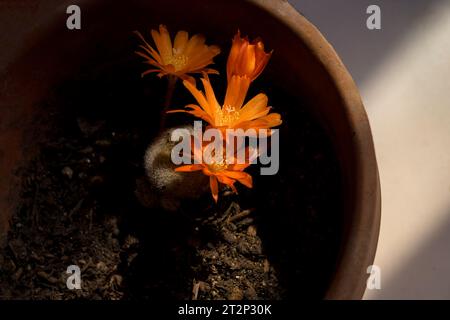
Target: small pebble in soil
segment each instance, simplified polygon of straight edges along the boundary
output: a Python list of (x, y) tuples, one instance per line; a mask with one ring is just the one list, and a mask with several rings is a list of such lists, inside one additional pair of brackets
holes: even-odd
[(62, 169), (62, 174), (67, 177), (67, 178), (72, 179), (74, 173), (72, 169), (69, 167), (67, 166)]

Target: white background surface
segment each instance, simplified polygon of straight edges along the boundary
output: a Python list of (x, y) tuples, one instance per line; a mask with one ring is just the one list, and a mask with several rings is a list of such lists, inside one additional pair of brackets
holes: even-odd
[[(365, 299), (450, 299), (450, 0), (393, 0), (377, 1), (355, 0), (291, 0), (292, 4), (319, 28), (338, 53), (357, 83), (371, 123), (379, 166), (382, 190), (382, 217), (381, 230), (375, 264), (381, 268), (381, 290), (366, 290)], [(381, 30), (367, 30), (366, 25), (366, 9), (372, 3), (381, 7)]]

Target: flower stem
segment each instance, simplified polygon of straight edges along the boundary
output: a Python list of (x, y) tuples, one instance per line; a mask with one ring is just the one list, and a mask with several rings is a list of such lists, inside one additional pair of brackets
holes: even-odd
[(171, 104), (175, 87), (177, 81), (177, 77), (172, 75), (168, 75), (167, 80), (168, 78), (168, 82), (166, 94), (164, 102), (163, 109), (161, 110), (160, 119), (160, 131), (162, 131), (165, 127), (167, 112)]

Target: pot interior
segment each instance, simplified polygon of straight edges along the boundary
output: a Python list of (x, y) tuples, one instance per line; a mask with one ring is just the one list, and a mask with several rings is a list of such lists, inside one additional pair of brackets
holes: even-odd
[[(92, 278), (82, 295), (87, 298), (191, 298), (192, 282), (209, 285), (198, 298), (231, 298), (236, 286), (245, 298), (324, 298), (336, 269), (344, 233), (345, 208), (351, 206), (342, 184), (350, 179), (340, 169), (350, 163), (342, 157), (342, 140), (349, 131), (339, 112), (339, 96), (331, 79), (317, 59), (288, 27), (267, 12), (250, 3), (231, 1), (169, 1), (128, 1), (126, 6), (104, 1), (83, 5), (82, 31), (70, 31), (64, 28), (64, 13), (30, 37), (30, 48), (10, 67), (7, 76), (11, 88), (3, 104), (4, 116), (0, 133), (3, 167), (1, 186), (3, 220), (11, 219), (11, 228), (6, 239), (9, 249), (4, 251), (3, 263), (10, 263), (2, 280), (8, 283), (2, 294), (14, 297), (27, 297), (29, 288), (43, 287), (34, 297), (51, 298), (49, 283), (65, 274), (66, 264), (82, 264)], [(144, 208), (135, 197), (136, 182), (144, 175), (143, 156), (146, 148), (158, 134), (159, 114), (167, 82), (154, 76), (139, 77), (145, 67), (134, 53), (139, 43), (132, 31), (139, 30), (149, 40), (149, 30), (161, 23), (167, 25), (172, 34), (181, 29), (204, 34), (208, 44), (218, 44), (223, 52), (214, 61), (222, 76), (211, 76), (219, 101), (223, 99), (226, 83), (224, 79), (226, 59), (233, 36), (238, 29), (252, 38), (260, 36), (273, 55), (263, 75), (252, 85), (248, 98), (265, 91), (274, 110), (282, 115), (283, 123), (280, 127), (280, 170), (276, 176), (261, 176), (254, 170), (255, 187), (251, 190), (240, 188), (239, 195), (229, 197), (213, 207), (209, 194), (195, 202), (185, 203), (178, 213)], [(253, 210), (249, 220), (218, 230), (198, 223), (207, 215), (225, 214), (229, 210)], [(195, 101), (179, 82), (172, 105), (180, 108)], [(222, 261), (213, 262), (215, 253), (230, 258), (248, 259), (251, 265), (234, 267)], [(256, 253), (228, 239), (223, 230), (232, 233), (245, 243), (259, 247)], [(48, 265), (40, 276), (25, 275), (10, 277), (29, 266), (37, 272)], [(174, 115), (168, 117), (169, 125), (186, 124), (186, 116)], [(253, 229), (257, 230), (257, 238), (247, 239)], [(77, 296), (70, 292), (57, 297), (70, 298)], [(222, 281), (222, 288), (214, 288), (213, 281)], [(246, 273), (248, 279), (236, 281)], [(34, 256), (47, 255), (44, 261)], [(103, 285), (101, 292), (94, 288)]]

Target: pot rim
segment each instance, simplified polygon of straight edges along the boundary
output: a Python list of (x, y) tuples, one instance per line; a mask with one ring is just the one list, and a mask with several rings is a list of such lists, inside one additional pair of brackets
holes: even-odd
[(364, 294), (368, 277), (367, 268), (372, 265), (375, 257), (380, 227), (381, 213), (381, 189), (374, 146), (369, 121), (356, 84), (341, 60), (331, 45), (314, 25), (285, 0), (245, 0), (266, 11), (288, 27), (295, 35), (301, 39), (310, 52), (319, 62), (331, 78), (341, 99), (346, 119), (354, 135), (352, 147), (356, 150), (355, 167), (358, 184), (355, 189), (352, 220), (344, 241), (335, 273), (324, 299), (361, 299)]

